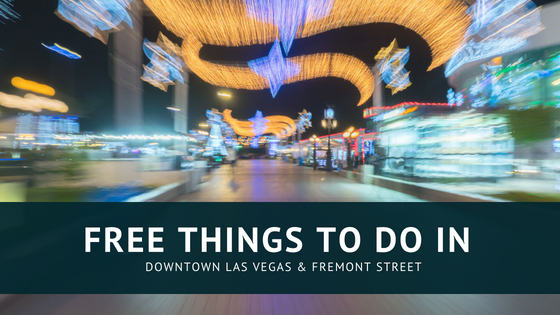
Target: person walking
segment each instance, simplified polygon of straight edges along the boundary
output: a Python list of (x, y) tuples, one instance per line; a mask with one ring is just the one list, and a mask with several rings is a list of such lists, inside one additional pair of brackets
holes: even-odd
[(237, 155), (236, 150), (232, 148), (228, 148), (228, 157), (227, 159), (230, 165), (232, 173), (232, 177), (235, 173), (235, 169), (237, 161)]

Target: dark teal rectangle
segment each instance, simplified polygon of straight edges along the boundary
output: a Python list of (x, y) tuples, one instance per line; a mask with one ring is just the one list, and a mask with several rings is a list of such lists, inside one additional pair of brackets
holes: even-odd
[[(256, 203), (31, 203), (25, 204), (5, 203), (0, 205), (0, 293), (210, 293), (214, 294), (239, 293), (340, 293), (560, 293), (560, 252), (558, 244), (560, 237), (560, 205), (551, 203)], [(96, 233), (102, 243), (93, 243), (91, 252), (85, 253), (85, 227), (118, 227), (124, 232), (120, 243), (125, 253), (104, 252), (103, 233)], [(146, 272), (146, 262), (220, 262), (220, 272)], [(455, 228), (462, 236), (464, 227), (469, 227), (469, 252), (465, 253), (457, 244), (454, 253), (449, 253), (446, 233), (443, 253), (438, 252), (438, 227)], [(370, 270), (359, 272), (311, 272), (312, 262), (370, 262)], [(355, 253), (345, 253), (339, 246), (338, 232), (346, 227), (354, 227), (360, 232), (361, 246)], [(398, 236), (395, 249), (387, 253), (376, 253), (376, 227), (390, 227)], [(399, 245), (400, 232), (407, 227), (415, 227), (421, 232), (422, 244), (416, 253), (406, 253)], [(243, 227), (250, 235), (252, 227), (259, 227), (258, 252), (254, 253), (246, 244), (242, 253), (237, 252), (237, 227)], [(201, 227), (207, 227), (213, 236), (215, 227), (222, 227), (222, 247), (220, 252), (214, 252), (214, 246), (210, 244), (206, 253), (201, 252), (200, 235)], [(127, 227), (144, 227), (144, 253), (127, 252)], [(376, 271), (377, 262), (413, 262), (421, 262), (420, 272)], [(163, 238), (164, 253), (147, 253), (147, 227), (163, 227), (165, 232), (155, 235)], [(282, 232), (272, 234), (272, 238), (281, 239), (283, 250), (277, 253), (269, 253), (262, 244), (263, 232), (270, 227), (280, 227)], [(291, 262), (291, 272), (252, 272), (252, 262), (282, 263)], [(304, 244), (298, 253), (288, 253), (285, 249), (296, 245), (286, 238), (285, 231), (291, 227), (302, 227), (301, 233), (294, 233)], [(184, 234), (177, 232), (178, 227), (198, 227), (198, 233), (193, 235), (191, 252), (185, 253)], [(329, 253), (323, 252), (323, 235), (316, 232), (316, 227), (336, 227), (337, 233), (331, 235)], [(247, 262), (248, 272), (226, 272), (226, 262), (232, 270), (235, 262)], [(225, 241), (227, 227), (233, 227), (233, 252), (228, 254)], [(307, 269), (304, 273), (298, 270), (299, 262)], [(353, 244), (353, 237), (347, 236), (348, 247)], [(407, 241), (411, 247), (415, 241), (410, 235)]]

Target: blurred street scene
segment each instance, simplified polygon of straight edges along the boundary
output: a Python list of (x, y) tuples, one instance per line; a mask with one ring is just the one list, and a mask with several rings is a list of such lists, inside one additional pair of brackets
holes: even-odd
[(560, 201), (560, 21), (560, 3), (546, 0), (481, 0), (409, 1), (329, 0), (322, 3), (299, 0), (300, 6), (267, 6), (259, 1), (237, 0), (212, 6), (200, 1), (138, 0), (77, 1), (51, 0), (27, 7), (21, 1), (3, 0), (0, 5), (0, 33), (6, 34), (0, 62), (0, 201), (28, 202), (85, 201), (99, 202), (160, 201)]

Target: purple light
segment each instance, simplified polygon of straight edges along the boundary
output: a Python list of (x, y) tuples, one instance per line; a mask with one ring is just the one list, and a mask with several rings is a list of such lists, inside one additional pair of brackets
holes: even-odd
[(256, 148), (260, 147), (259, 146), (259, 137), (255, 136), (257, 137), (253, 137), (253, 139), (251, 141), (251, 147)]

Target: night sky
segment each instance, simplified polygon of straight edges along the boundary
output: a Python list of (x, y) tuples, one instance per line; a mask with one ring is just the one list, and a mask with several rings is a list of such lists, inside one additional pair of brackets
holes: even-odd
[[(108, 46), (96, 39), (89, 37), (54, 15), (59, 0), (16, 0), (13, 9), (21, 15), (21, 19), (0, 25), (0, 70), (0, 92), (24, 96), (25, 92), (11, 86), (11, 79), (16, 76), (50, 85), (57, 91), (54, 98), (66, 102), (70, 108), (69, 114), (80, 116), (82, 131), (113, 133), (113, 93)], [(347, 81), (337, 78), (322, 78), (282, 86), (276, 98), (272, 98), (269, 90), (255, 91), (229, 90), (233, 97), (226, 102), (215, 95), (223, 89), (206, 83), (191, 72), (190, 78), (189, 113), (189, 128), (197, 128), (199, 123), (206, 120), (205, 111), (212, 108), (232, 110), (233, 117), (243, 120), (253, 117), (258, 109), (265, 115), (286, 115), (296, 119), (298, 112), (305, 108), (313, 113), (313, 127), (303, 137), (314, 134), (321, 135), (325, 133), (320, 124), (323, 109), (329, 106), (334, 108), (340, 131), (350, 126), (363, 127), (362, 110), (371, 104), (371, 99), (360, 107), (356, 106), (360, 96), (357, 88)], [(288, 56), (293, 56), (323, 52), (338, 52), (355, 56), (371, 66), (375, 63), (374, 58), (380, 48), (387, 46), (396, 37), (400, 48), (410, 47), (410, 59), (404, 68), (409, 71), (412, 84), (409, 88), (394, 95), (384, 87), (385, 104), (392, 105), (405, 101), (446, 102), (446, 92), (449, 88), (443, 72), (443, 65), (427, 73), (431, 58), (428, 46), (419, 35), (401, 26), (380, 23), (334, 30), (307, 38), (295, 40)], [(172, 114), (166, 109), (172, 102), (172, 86), (166, 93), (144, 82), (144, 129), (145, 134), (158, 133), (173, 133)], [(200, 54), (203, 59), (217, 61), (247, 61), (266, 56), (273, 44), (244, 47), (230, 47), (204, 46)], [(181, 40), (168, 31), (155, 17), (145, 17), (143, 28), (145, 38), (155, 42), (160, 31), (179, 45)], [(43, 47), (41, 43), (50, 45), (57, 43), (82, 55), (81, 60), (70, 60)], [(0, 106), (0, 114), (10, 114), (16, 112)], [(553, 2), (549, 0), (534, 0), (537, 5)], [(149, 62), (146, 57), (144, 64)]]

